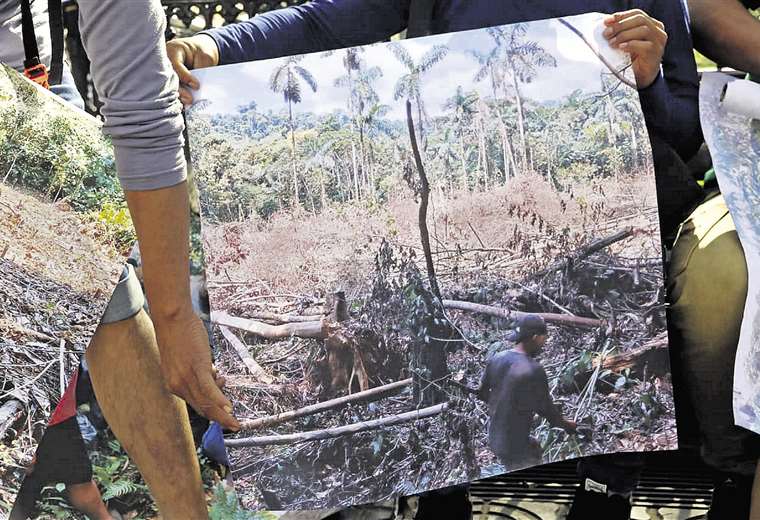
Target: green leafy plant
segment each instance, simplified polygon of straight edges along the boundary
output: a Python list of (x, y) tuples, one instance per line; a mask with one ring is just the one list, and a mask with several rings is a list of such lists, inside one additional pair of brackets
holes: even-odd
[(209, 516), (210, 520), (276, 520), (278, 516), (273, 513), (267, 512), (260, 512), (254, 513), (246, 510), (242, 507), (234, 490), (225, 486), (223, 483), (218, 483), (215, 489), (209, 512)]

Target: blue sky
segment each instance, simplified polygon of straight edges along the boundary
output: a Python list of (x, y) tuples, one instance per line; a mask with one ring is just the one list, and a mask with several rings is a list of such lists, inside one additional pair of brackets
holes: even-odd
[[(534, 81), (521, 87), (525, 96), (538, 102), (560, 99), (577, 89), (592, 92), (599, 91), (599, 74), (604, 67), (581, 39), (555, 20), (530, 22), (527, 37), (539, 43), (557, 59), (557, 68), (542, 69)], [(444, 44), (450, 47), (448, 55), (425, 76), (423, 95), (428, 113), (433, 117), (441, 113), (446, 99), (453, 95), (458, 85), (467, 90), (476, 90), (484, 95), (491, 95), (489, 81), (475, 82), (473, 78), (480, 65), (466, 52), (472, 49), (485, 53), (493, 47), (492, 40), (483, 29), (401, 41), (416, 61), (434, 45)], [(255, 101), (262, 112), (271, 109), (277, 112), (285, 107), (282, 96), (269, 91), (268, 82), (272, 72), (283, 60), (273, 59), (194, 71), (201, 84), (201, 90), (195, 95), (196, 99), (208, 99), (213, 103), (206, 111), (210, 113), (227, 113), (236, 111), (238, 106)], [(343, 52), (339, 51), (327, 58), (321, 53), (307, 55), (301, 64), (313, 74), (319, 86), (316, 95), (304, 84), (303, 102), (294, 107), (294, 112), (330, 113), (337, 109), (345, 109), (347, 96), (346, 89), (334, 87), (334, 79), (345, 74), (342, 64)], [(403, 101), (393, 101), (393, 86), (405, 70), (384, 43), (368, 46), (362, 56), (368, 66), (379, 66), (385, 74), (374, 84), (382, 102), (391, 107), (390, 118), (402, 118), (405, 110)], [(623, 63), (628, 59), (624, 54), (609, 47), (601, 36), (603, 15), (594, 13), (568, 18), (613, 63)]]

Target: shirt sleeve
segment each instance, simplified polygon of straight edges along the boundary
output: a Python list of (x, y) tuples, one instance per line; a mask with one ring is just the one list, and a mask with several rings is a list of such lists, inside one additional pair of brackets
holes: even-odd
[(165, 15), (159, 0), (79, 0), (80, 24), (83, 44), (90, 59), (94, 84), (103, 103), (101, 110), (105, 120), (104, 131), (112, 139), (119, 178), (125, 190), (151, 190), (175, 185), (186, 179), (186, 165), (183, 150), (183, 130), (182, 107), (178, 97), (178, 82), (166, 54), (164, 37)]
[(480, 386), (478, 390), (478, 398), (483, 401), (488, 402), (490, 397), (491, 389), (491, 385), (489, 373), (490, 371), (491, 363), (489, 363), (484, 371)]
[(652, 1), (649, 14), (662, 22), (668, 35), (668, 39), (663, 57), (661, 73), (651, 86), (638, 91), (649, 132), (656, 134), (676, 151), (685, 162), (694, 155), (703, 141), (699, 117), (698, 97), (699, 85), (691, 38), (688, 27), (686, 12), (681, 1), (658, 1)]
[(219, 49), (220, 64), (227, 64), (328, 50), (368, 44), (386, 39), (404, 29), (407, 24), (410, 0), (312, 0), (306, 4), (273, 11), (253, 17), (249, 20), (203, 32), (215, 40)]
[(551, 397), (548, 385), (548, 381), (546, 373), (542, 367), (538, 367), (534, 374), (534, 389), (537, 401), (536, 413), (546, 419), (552, 425), (559, 425), (562, 421), (562, 415)]

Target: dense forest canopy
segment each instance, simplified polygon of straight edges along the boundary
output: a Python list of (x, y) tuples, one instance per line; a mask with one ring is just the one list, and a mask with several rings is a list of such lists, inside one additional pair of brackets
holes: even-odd
[[(525, 24), (489, 29), (490, 47), (456, 50), (470, 60), (468, 72), (481, 89), (467, 89), (453, 82), (443, 63), (452, 51), (444, 45), (432, 44), (417, 59), (400, 43), (385, 44), (386, 62), (369, 62), (362, 47), (281, 60), (270, 75), (269, 89), (282, 96), (280, 105), (258, 106), (255, 95), (232, 113), (216, 113), (213, 100), (200, 100), (191, 111), (192, 158), (201, 187), (205, 218), (218, 222), (239, 221), (250, 217), (267, 218), (277, 211), (299, 206), (313, 213), (335, 203), (380, 203), (402, 193), (413, 175), (405, 123), (397, 108), (408, 100), (414, 105), (413, 115), (433, 193), (451, 198), (461, 191), (483, 191), (506, 184), (512, 177), (532, 172), (542, 175), (559, 191), (570, 190), (573, 184), (596, 178), (630, 174), (650, 161), (637, 93), (619, 80), (623, 70), (610, 70), (599, 64), (590, 68), (596, 76), (587, 80), (589, 88), (577, 89), (557, 99), (534, 99), (525, 93), (537, 76), (562, 76), (553, 52), (532, 38)], [(342, 58), (331, 84), (319, 84), (311, 70), (321, 66), (320, 59), (337, 54)], [(394, 81), (393, 93), (377, 91), (391, 59), (401, 64), (403, 72)], [(323, 114), (317, 110), (325, 92), (342, 91), (346, 106)], [(440, 98), (440, 89), (446, 89), (446, 101), (439, 106), (430, 106), (425, 93), (435, 91)]]

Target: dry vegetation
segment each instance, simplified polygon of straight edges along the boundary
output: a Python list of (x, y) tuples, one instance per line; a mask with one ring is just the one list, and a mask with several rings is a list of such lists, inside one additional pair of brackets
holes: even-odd
[(98, 323), (122, 266), (123, 259), (110, 244), (103, 244), (98, 224), (88, 224), (63, 204), (46, 203), (4, 184), (0, 184), (0, 353), (1, 357), (0, 404), (4, 413), (0, 413), (0, 472), (2, 509), (9, 507), (53, 407), (60, 396), (63, 375), (68, 376), (75, 367)]
[[(523, 176), (496, 190), (441, 200), (434, 193), (429, 220), (435, 261), (443, 297), (521, 311), (568, 314), (603, 319), (606, 326), (597, 330), (551, 325), (549, 343), (539, 358), (548, 372), (552, 393), (567, 415), (581, 422), (580, 434), (572, 437), (537, 420), (534, 432), (543, 445), (545, 461), (609, 451), (674, 448), (675, 425), (666, 346), (659, 241), (653, 183), (644, 175), (635, 178), (609, 179), (559, 194), (538, 176)], [(412, 271), (425, 271), (419, 244), (416, 207), (410, 196), (399, 194), (384, 207), (340, 206), (316, 215), (282, 212), (266, 223), (256, 221), (204, 227), (212, 308), (245, 318), (260, 318), (265, 312), (319, 319), (336, 288), (345, 289), (351, 315), (346, 334), (367, 350), (361, 354), (373, 387), (410, 376), (410, 349), (415, 340), (404, 312), (403, 296), (378, 300), (378, 279), (384, 279), (401, 294)], [(442, 386), (451, 408), (439, 417), (322, 441), (230, 450), (243, 503), (252, 509), (312, 508), (369, 501), (486, 476), (502, 470), (487, 445), (485, 405), (462, 388), (477, 387), (487, 356), (511, 346), (504, 338), (509, 320), (448, 310), (447, 320), (467, 338), (446, 346), (449, 373)], [(245, 332), (239, 336), (273, 382), (266, 383), (246, 373), (239, 356), (216, 331), (218, 367), (227, 377), (238, 417), (254, 418), (290, 410), (348, 393), (331, 385), (330, 363), (325, 354), (326, 341), (294, 337), (273, 342)], [(399, 414), (415, 407), (412, 392), (408, 391), (368, 404), (357, 404), (243, 434), (257, 436), (317, 430)], [(625, 229), (634, 229), (630, 237), (561, 268), (547, 268), (597, 240)], [(374, 264), (386, 236), (395, 259)], [(639, 352), (647, 354), (624, 367), (616, 356)]]

